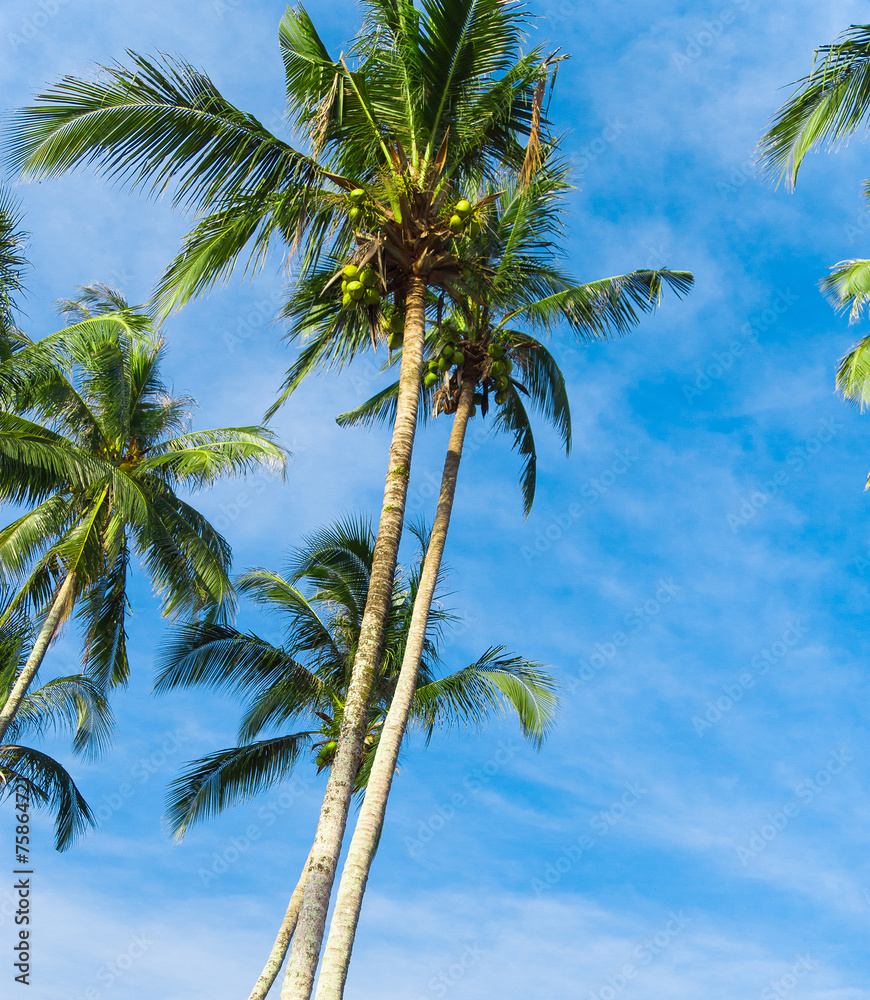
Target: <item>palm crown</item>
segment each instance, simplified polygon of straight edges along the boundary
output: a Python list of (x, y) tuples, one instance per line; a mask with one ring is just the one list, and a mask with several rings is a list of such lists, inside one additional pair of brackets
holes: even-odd
[(178, 494), (181, 488), (201, 488), (224, 476), (263, 466), (280, 471), (286, 458), (267, 430), (255, 426), (195, 432), (189, 429), (190, 399), (171, 395), (160, 375), (165, 347), (146, 313), (131, 309), (118, 294), (99, 285), (85, 291), (81, 299), (63, 304), (72, 325), (38, 343), (27, 341), (0, 369), (0, 383), (7, 407), (0, 415), (0, 487), (5, 498), (36, 505), (0, 532), (0, 562), (7, 577), (23, 583), (19, 603), (37, 607), (61, 600), (60, 622), (79, 601), (85, 630), (85, 665), (101, 682), (122, 682), (128, 672), (124, 629), (128, 574), (134, 550), (140, 555), (168, 614), (230, 601), (229, 546), (207, 520)]
[[(198, 759), (172, 786), (169, 801), (170, 822), (180, 836), (191, 822), (215, 813), (285, 778), (309, 749), (319, 770), (330, 766), (360, 630), (375, 543), (371, 526), (363, 520), (348, 520), (329, 527), (309, 538), (291, 559), (287, 576), (266, 570), (251, 571), (238, 579), (239, 590), (282, 622), (287, 642), (280, 647), (226, 625), (203, 620), (182, 627), (162, 655), (157, 691), (202, 684), (231, 691), (246, 700), (239, 731), (239, 745)], [(455, 616), (436, 606), (431, 616), (411, 720), (430, 737), (438, 729), (458, 725), (478, 727), (506, 705), (513, 709), (527, 738), (538, 745), (553, 722), (556, 703), (554, 682), (540, 665), (492, 646), (474, 663), (448, 676), (440, 676), (439, 637)], [(365, 756), (357, 780), (357, 789), (364, 787), (383, 719), (389, 707), (404, 650), (420, 572), (419, 564), (396, 579), (382, 657), (369, 710)], [(280, 735), (261, 738), (268, 729), (283, 730)]]

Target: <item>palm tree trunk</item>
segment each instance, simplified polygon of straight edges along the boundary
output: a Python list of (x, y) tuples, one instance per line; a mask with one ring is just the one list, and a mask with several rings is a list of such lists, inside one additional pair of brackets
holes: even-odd
[(326, 918), (349, 810), (362, 757), (369, 702), (382, 651), (385, 625), (392, 599), (392, 590), (403, 523), (420, 394), (425, 320), (425, 279), (415, 275), (408, 280), (405, 327), (396, 416), (390, 451), (388, 472), (365, 609), (335, 755), (328, 779), (311, 856), (296, 930), (280, 1000), (310, 1000), (325, 927)]
[(33, 648), (24, 666), (18, 676), (0, 712), (0, 742), (5, 735), (27, 693), (29, 688), (64, 617), (72, 600), (75, 578), (73, 573), (68, 573), (56, 595), (41, 628)]
[(396, 688), (381, 734), (364, 798), (341, 878), (327, 942), (315, 1000), (341, 1000), (368, 875), (381, 833), (390, 789), (416, 688), (430, 610), (441, 565), (453, 504), (458, 473), (467, 425), (473, 405), (475, 379), (471, 375), (462, 384), (444, 466), (437, 510), (413, 609), (404, 656)]
[(264, 1000), (272, 986), (282, 966), (294, 933), (301, 904), (306, 875), (311, 855), (310, 851), (292, 895), (280, 929), (267, 962), (250, 995), (248, 1000)]

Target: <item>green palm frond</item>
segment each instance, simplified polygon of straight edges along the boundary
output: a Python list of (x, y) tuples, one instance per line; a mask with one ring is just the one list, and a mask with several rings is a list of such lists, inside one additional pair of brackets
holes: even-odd
[(286, 470), (287, 452), (274, 442), (274, 433), (264, 427), (250, 426), (192, 432), (161, 442), (152, 448), (139, 467), (141, 473), (155, 472), (179, 484), (183, 483), (193, 488), (201, 488), (212, 484), (223, 476), (241, 475), (262, 469), (274, 474), (284, 474)]
[(480, 729), (491, 715), (503, 714), (508, 704), (517, 715), (524, 735), (538, 748), (554, 723), (558, 702), (556, 685), (552, 677), (539, 663), (514, 656), (505, 655), (505, 646), (489, 648), (475, 663), (446, 677), (421, 686), (415, 693), (411, 714), (412, 721), (424, 727), (430, 739), (436, 728), (450, 729), (457, 724)]
[(170, 785), (167, 798), (167, 815), (172, 833), (180, 840), (191, 824), (218, 814), (231, 806), (246, 801), (290, 776), (301, 754), (311, 743), (314, 733), (303, 732), (256, 742), (216, 752), (191, 763), (186, 771)]
[(831, 269), (831, 274), (821, 281), (821, 287), (826, 296), (835, 308), (844, 311), (848, 309), (850, 322), (856, 322), (870, 302), (870, 260), (853, 259), (840, 262)]
[(866, 123), (870, 105), (870, 25), (854, 25), (844, 31), (835, 43), (820, 47), (814, 54), (814, 64), (810, 73), (796, 83), (797, 90), (777, 112), (771, 125), (761, 141), (761, 162), (766, 169), (784, 178), (793, 186), (805, 156), (814, 147), (832, 147), (847, 139)]
[(17, 741), (25, 737), (42, 736), (47, 732), (58, 734), (68, 732), (73, 738), (73, 750), (92, 759), (104, 753), (112, 739), (114, 729), (114, 718), (103, 687), (90, 676), (81, 674), (52, 679), (26, 696), (7, 734), (8, 740)]
[(28, 787), (32, 804), (48, 808), (55, 815), (55, 848), (60, 851), (67, 849), (94, 823), (90, 809), (67, 771), (56, 761), (48, 755), (33, 749), (16, 745), (0, 745), (0, 797), (12, 795), (17, 782), (23, 782)]

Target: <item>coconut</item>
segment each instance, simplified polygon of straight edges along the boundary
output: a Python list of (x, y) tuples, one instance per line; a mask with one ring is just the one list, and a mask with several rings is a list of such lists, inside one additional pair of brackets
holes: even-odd
[(504, 366), (504, 370), (505, 374), (509, 375), (512, 373), (514, 366), (513, 361), (509, 357), (505, 357), (502, 363)]
[(351, 281), (348, 285), (348, 294), (350, 294), (353, 299), (358, 300), (362, 299), (365, 291), (364, 286), (358, 281)]
[(463, 229), (464, 221), (461, 216), (454, 214), (449, 218), (449, 227), (452, 232), (457, 233)]
[(349, 293), (344, 293), (342, 299), (342, 308), (347, 309), (353, 305), (354, 301), (352, 297)]
[(467, 200), (463, 199), (455, 203), (454, 211), (461, 216), (466, 216), (472, 212), (472, 206)]
[(361, 214), (361, 210), (357, 207), (352, 207), (348, 213), (348, 216), (351, 223), (356, 223), (360, 218)]
[(465, 359), (464, 355), (462, 351), (457, 350), (453, 352), (451, 360), (452, 364), (458, 367), (463, 365)]
[(364, 189), (358, 188), (351, 191), (349, 195), (350, 200), (355, 204), (359, 204), (365, 197), (366, 193)]
[(488, 346), (487, 352), (491, 358), (498, 359), (504, 358), (505, 350), (501, 345), (493, 343)]
[(453, 356), (454, 352), (454, 348), (448, 343), (443, 343), (440, 350), (441, 357), (449, 359)]
[(368, 288), (364, 290), (363, 299), (364, 303), (368, 306), (374, 306), (380, 303), (381, 299), (380, 292), (376, 289)]
[(343, 276), (349, 281), (355, 279), (359, 272), (359, 268), (353, 264), (348, 264), (343, 267), (342, 272)]
[(399, 314), (395, 313), (391, 316), (389, 326), (391, 331), (398, 334), (404, 334), (404, 322), (402, 317)]
[(469, 418), (475, 417), (477, 412), (477, 408), (476, 405), (472, 405), (469, 415)]
[(499, 390), (507, 389), (509, 382), (507, 377), (503, 376), (496, 379), (496, 388)]
[(439, 380), (439, 376), (435, 373), (431, 372), (424, 376), (423, 381), (424, 387), (430, 388), (436, 384)]
[(492, 362), (490, 370), (491, 375), (495, 378), (502, 376), (505, 372), (505, 366), (503, 361), (497, 360)]
[(443, 373), (448, 371), (451, 366), (451, 361), (443, 356), (438, 363), (438, 370)]
[(495, 401), (497, 405), (502, 405), (508, 401), (509, 397), (509, 393), (506, 388), (498, 391), (495, 395)]
[(390, 350), (395, 350), (402, 347), (403, 343), (403, 336), (400, 334), (390, 333), (388, 340), (388, 346)]
[(481, 231), (481, 224), (477, 220), (473, 219), (469, 223), (467, 229), (468, 234), (473, 238), (475, 238), (480, 235)]
[(474, 405), (482, 405), (484, 400), (484, 393), (475, 393), (473, 399)]
[(368, 288), (374, 288), (378, 282), (378, 276), (377, 272), (367, 265), (362, 271), (358, 279)]

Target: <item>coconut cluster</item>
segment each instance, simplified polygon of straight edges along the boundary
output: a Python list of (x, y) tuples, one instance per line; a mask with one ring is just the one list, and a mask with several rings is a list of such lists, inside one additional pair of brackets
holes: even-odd
[(513, 362), (509, 356), (508, 347), (498, 341), (485, 346), (478, 342), (465, 341), (457, 330), (445, 326), (425, 369), (423, 383), (425, 388), (432, 389), (443, 379), (444, 385), (440, 400), (436, 406), (436, 411), (454, 412), (463, 375), (463, 366), (471, 365), (476, 375), (476, 385), (480, 391), (474, 393), (474, 407), (470, 415), (475, 416), (477, 407), (483, 405), (489, 393), (493, 392), (496, 405), (503, 406), (510, 398), (509, 388)]
[(481, 227), (479, 221), (475, 218), (472, 205), (466, 199), (460, 199), (453, 207), (449, 218), (448, 225), (451, 231), (457, 235), (464, 232), (473, 237), (478, 235)]
[(360, 306), (374, 307), (381, 303), (381, 294), (378, 288), (379, 278), (377, 272), (369, 265), (360, 268), (353, 264), (347, 264), (342, 270), (342, 281), (341, 288), (343, 309), (350, 309)]

